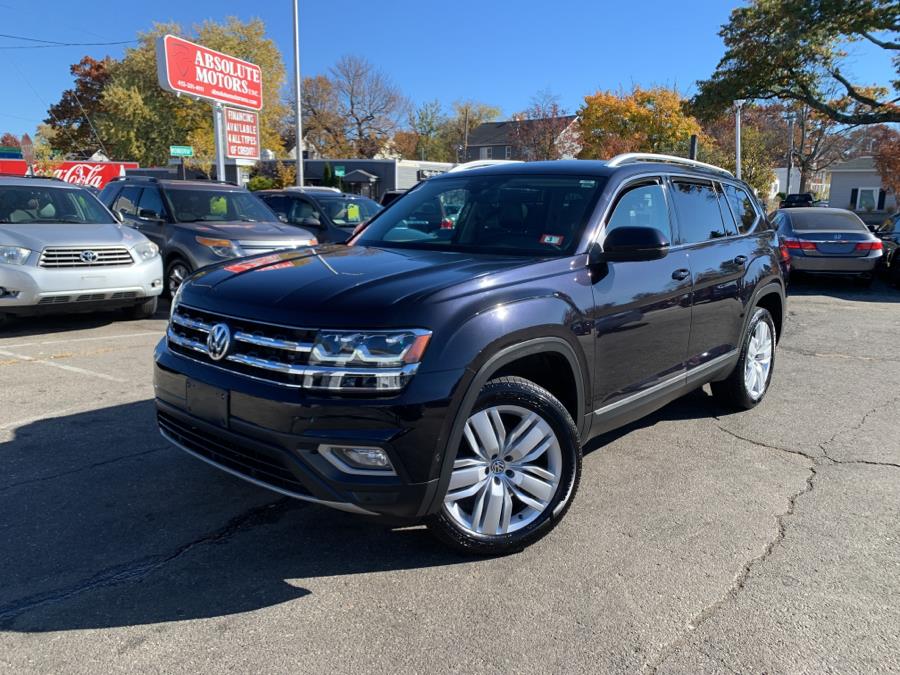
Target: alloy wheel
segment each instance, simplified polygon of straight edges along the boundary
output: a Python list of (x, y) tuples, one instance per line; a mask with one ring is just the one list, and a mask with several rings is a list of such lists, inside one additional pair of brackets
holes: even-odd
[(454, 464), (444, 505), (445, 512), (465, 531), (478, 535), (505, 535), (521, 529), (532, 523), (547, 509), (559, 487), (563, 466), (563, 460), (559, 440), (549, 423), (538, 413), (518, 405), (497, 405), (477, 412), (470, 416), (464, 427), (464, 440)]
[(757, 322), (751, 335), (747, 349), (744, 368), (744, 386), (749, 396), (755, 401), (760, 399), (765, 392), (768, 382), (769, 373), (771, 366), (773, 351), (772, 333), (767, 322), (762, 320)]
[(184, 265), (180, 263), (175, 263), (170, 267), (167, 283), (169, 294), (173, 297), (182, 283), (189, 274), (188, 268)]

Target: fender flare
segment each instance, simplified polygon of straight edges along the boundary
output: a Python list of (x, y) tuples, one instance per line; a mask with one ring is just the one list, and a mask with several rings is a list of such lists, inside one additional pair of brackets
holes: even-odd
[(573, 347), (564, 338), (555, 336), (545, 336), (531, 339), (504, 347), (492, 355), (475, 371), (469, 370), (472, 374), (468, 381), (460, 390), (451, 406), (452, 415), (449, 433), (443, 447), (443, 454), (439, 476), (431, 484), (431, 488), (423, 501), (418, 516), (423, 516), (433, 513), (440, 507), (442, 497), (449, 483), (456, 448), (462, 440), (464, 426), (481, 390), (494, 374), (504, 366), (520, 358), (540, 353), (553, 352), (561, 355), (567, 360), (575, 378), (577, 393), (577, 418), (575, 422), (580, 433), (584, 431), (584, 390), (585, 386), (583, 368)]
[(779, 324), (781, 327), (781, 331), (778, 337), (779, 342), (784, 333), (785, 323), (785, 319), (787, 312), (786, 294), (783, 284), (776, 276), (759, 285), (754, 292), (748, 307), (750, 311), (747, 311), (743, 322), (741, 336), (743, 336), (752, 317), (753, 309), (759, 305), (759, 300), (764, 297), (773, 294), (778, 295), (781, 302), (782, 310), (782, 314)]

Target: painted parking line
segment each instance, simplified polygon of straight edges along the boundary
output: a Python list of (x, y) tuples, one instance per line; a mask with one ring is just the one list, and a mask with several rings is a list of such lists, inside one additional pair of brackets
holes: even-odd
[(146, 332), (122, 334), (107, 336), (98, 336), (81, 338), (67, 339), (51, 340), (35, 342), (15, 343), (6, 344), (0, 343), (4, 347), (13, 349), (27, 347), (57, 344), (66, 344), (78, 342), (127, 339), (140, 337), (157, 336), (162, 337), (165, 331), (154, 331), (152, 332)]
[(37, 359), (30, 356), (19, 354), (5, 350), (0, 350), (0, 356), (4, 356), (21, 360), (21, 361), (33, 363), (56, 368), (80, 374), (120, 383), (127, 383), (131, 381), (95, 371), (81, 368), (48, 360)]

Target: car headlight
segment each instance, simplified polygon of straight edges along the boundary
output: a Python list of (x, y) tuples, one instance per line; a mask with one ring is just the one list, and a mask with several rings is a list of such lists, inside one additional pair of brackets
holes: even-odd
[(347, 331), (326, 331), (318, 333), (310, 354), (309, 364), (329, 366), (372, 368), (396, 368), (419, 362), (431, 337), (431, 331), (413, 330), (367, 332)]
[(196, 241), (202, 245), (207, 247), (217, 256), (223, 258), (232, 258), (241, 256), (242, 252), (237, 244), (230, 240), (197, 236)]
[(159, 248), (155, 243), (147, 241), (138, 244), (132, 249), (140, 260), (149, 260), (159, 256)]
[(21, 247), (11, 246), (0, 246), (0, 263), (15, 265), (23, 265), (28, 259), (31, 252), (29, 249)]

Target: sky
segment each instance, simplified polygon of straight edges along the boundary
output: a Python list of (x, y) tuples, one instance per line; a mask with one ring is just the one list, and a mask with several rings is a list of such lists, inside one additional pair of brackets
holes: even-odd
[[(717, 33), (738, 0), (579, 0), (455, 0), (446, 3), (433, 0), (343, 0), (300, 0), (301, 73), (306, 76), (325, 72), (342, 54), (362, 55), (388, 75), (415, 104), (437, 98), (448, 105), (455, 99), (471, 99), (499, 106), (506, 117), (527, 107), (532, 96), (545, 89), (555, 93), (568, 111), (575, 112), (586, 95), (601, 89), (630, 89), (633, 84), (674, 86), (687, 96), (695, 92), (695, 81), (709, 77), (725, 50)], [(187, 29), (205, 19), (221, 20), (231, 15), (244, 19), (260, 17), (283, 54), (291, 80), (293, 52), (291, 0), (219, 0), (141, 1), (0, 0), (0, 33), (65, 42), (114, 42), (130, 40), (156, 22), (176, 21)], [(36, 44), (0, 36), (0, 132), (33, 133), (48, 109), (73, 82), (68, 67), (85, 55), (122, 57), (125, 46), (96, 46), (3, 49)], [(850, 71), (866, 81), (887, 83), (891, 74), (890, 62), (874, 48), (855, 46)]]

